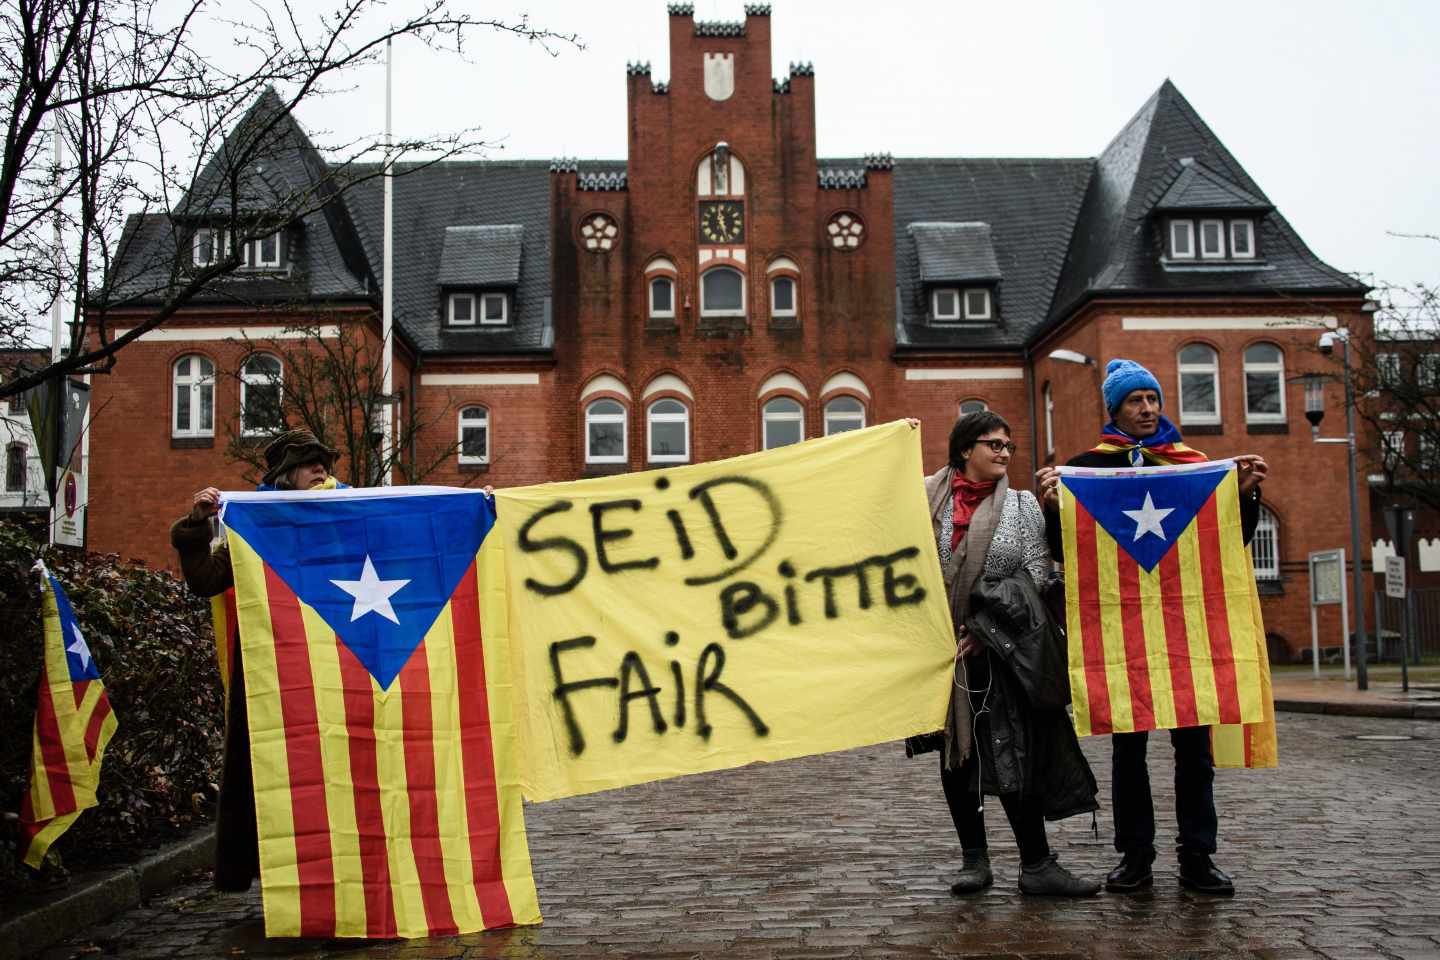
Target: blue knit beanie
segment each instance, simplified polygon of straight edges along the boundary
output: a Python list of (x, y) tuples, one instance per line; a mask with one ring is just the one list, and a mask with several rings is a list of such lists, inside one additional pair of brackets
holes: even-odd
[(1163, 392), (1158, 381), (1150, 371), (1134, 361), (1116, 358), (1110, 361), (1106, 368), (1106, 376), (1102, 385), (1102, 391), (1107, 413), (1112, 414), (1132, 391), (1143, 389), (1153, 389), (1159, 396), (1163, 407)]

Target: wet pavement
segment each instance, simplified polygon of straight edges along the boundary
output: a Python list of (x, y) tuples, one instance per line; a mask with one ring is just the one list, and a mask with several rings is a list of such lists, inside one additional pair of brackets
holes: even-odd
[[(1174, 878), (1173, 858), (1162, 852), (1153, 892), (1066, 902), (1022, 896), (1017, 889), (1018, 857), (997, 803), (988, 823), (996, 886), (964, 901), (947, 893), (961, 854), (942, 798), (934, 756), (907, 760), (898, 744), (688, 778), (526, 807), (531, 850), (545, 924), (435, 940), (374, 943), (266, 940), (259, 895), (216, 895), (203, 877), (39, 954), (45, 960), (83, 956), (142, 958), (201, 957), (489, 958), (714, 956), (798, 960), (851, 957), (1197, 958), (1440, 957), (1440, 723), (1284, 713), (1279, 717), (1281, 770), (1216, 772), (1221, 838), (1217, 862), (1237, 880), (1234, 899), (1214, 899), (1183, 891)], [(1089, 816), (1050, 826), (1051, 841), (1063, 864), (1081, 876), (1099, 879), (1115, 863), (1107, 811), (1102, 809), (1095, 838)], [(1161, 830), (1173, 823), (1168, 737), (1151, 737), (1151, 766)], [(1084, 742), (1108, 807), (1109, 747), (1106, 737)]]

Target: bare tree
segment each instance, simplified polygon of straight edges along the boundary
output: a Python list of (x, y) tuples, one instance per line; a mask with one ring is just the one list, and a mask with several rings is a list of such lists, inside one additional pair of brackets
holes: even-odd
[[(298, 0), (253, 0), (233, 21), (219, 18), (200, 0), (188, 0), (177, 9), (145, 0), (19, 0), (0, 11), (0, 113), (5, 139), (0, 165), (0, 347), (31, 344), (36, 310), (67, 291), (75, 292), (66, 357), (0, 384), (0, 398), (63, 375), (106, 373), (125, 345), (162, 324), (202, 292), (241, 267), (251, 244), (313, 215), (345, 216), (338, 199), (358, 184), (384, 174), (401, 156), (423, 154), (431, 161), (483, 148), (475, 129), (387, 146), (379, 136), (317, 148), (287, 119), (297, 106), (335, 91), (354, 68), (377, 60), (391, 38), (408, 36), (463, 57), (473, 35), (494, 30), (551, 48), (577, 39), (529, 24), (475, 16), (442, 0), (401, 6), (409, 15), (378, 30), (367, 26), (390, 9), (380, 0), (343, 0), (318, 15)], [(127, 314), (125, 332), (114, 336), (111, 311), (137, 301), (147, 305), (139, 317)], [(206, 50), (199, 39), (206, 24), (225, 28), (225, 50)], [(197, 223), (214, 231), (204, 259), (190, 256)], [(56, 139), (63, 143), (64, 160), (53, 162)], [(66, 242), (54, 239), (58, 223)]]
[[(392, 397), (383, 394), (383, 341), (363, 321), (308, 313), (303, 323), (285, 328), (287, 336), (246, 340), (247, 351), (239, 366), (219, 374), (242, 383), (246, 398), (228, 424), (227, 456), (250, 467), (246, 479), (257, 483), (265, 470), (264, 447), (273, 435), (284, 429), (304, 428), (341, 454), (335, 468), (337, 478), (353, 486), (376, 485), (384, 475), (397, 471), (408, 484), (422, 482), (455, 455), (459, 443), (437, 444), (430, 441), (431, 430), (449, 422), (454, 412), (449, 404), (421, 413), (402, 390)], [(390, 448), (382, 442), (388, 410), (395, 421)]]

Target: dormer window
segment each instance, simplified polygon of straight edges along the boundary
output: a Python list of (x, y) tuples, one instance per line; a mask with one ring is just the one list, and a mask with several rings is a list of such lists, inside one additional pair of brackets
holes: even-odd
[(454, 292), (448, 295), (448, 323), (453, 326), (492, 325), (502, 325), (508, 322), (508, 295), (502, 292)]
[(1255, 221), (1249, 217), (1232, 219), (1210, 218), (1197, 219), (1187, 218), (1173, 218), (1168, 221), (1168, 259), (1178, 261), (1209, 260), (1249, 260), (1257, 258)]
[[(266, 236), (246, 241), (240, 247), (241, 269), (264, 270), (279, 270), (283, 265), (283, 245), (280, 231)], [(192, 262), (197, 267), (206, 267), (214, 265), (225, 259), (231, 248), (230, 235), (225, 229), (205, 227), (196, 230), (192, 239)]]
[(994, 319), (994, 314), (991, 293), (988, 288), (980, 287), (965, 288), (939, 287), (932, 290), (931, 307), (933, 320), (939, 322), (974, 321), (988, 321)]
[(192, 244), (192, 257), (194, 265), (198, 267), (205, 267), (213, 265), (225, 257), (227, 248), (225, 231), (211, 228), (198, 228), (194, 234)]

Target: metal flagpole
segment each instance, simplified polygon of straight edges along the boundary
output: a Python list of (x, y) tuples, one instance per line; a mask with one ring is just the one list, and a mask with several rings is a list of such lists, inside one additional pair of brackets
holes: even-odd
[[(59, 519), (59, 475), (62, 468), (60, 463), (66, 377), (58, 377), (51, 380), (47, 387), (50, 393), (51, 468), (46, 480), (50, 503), (47, 543), (53, 546), (56, 541), (56, 529)], [(51, 306), (51, 363), (57, 363), (63, 358), (63, 303), (62, 286), (59, 279), (64, 273), (61, 267), (63, 237), (60, 206), (57, 202), (53, 222), (53, 256), (56, 268), (56, 287)], [(58, 110), (54, 113), (53, 152), (53, 182), (58, 192), (63, 159), (61, 114)]]
[(394, 441), (393, 418), (394, 409), (392, 360), (393, 353), (393, 178), (391, 173), (392, 149), (392, 40), (386, 39), (384, 174), (382, 317), (382, 412), (383, 436), (381, 445), (382, 471), (381, 485), (389, 486), (392, 482), (391, 462)]

